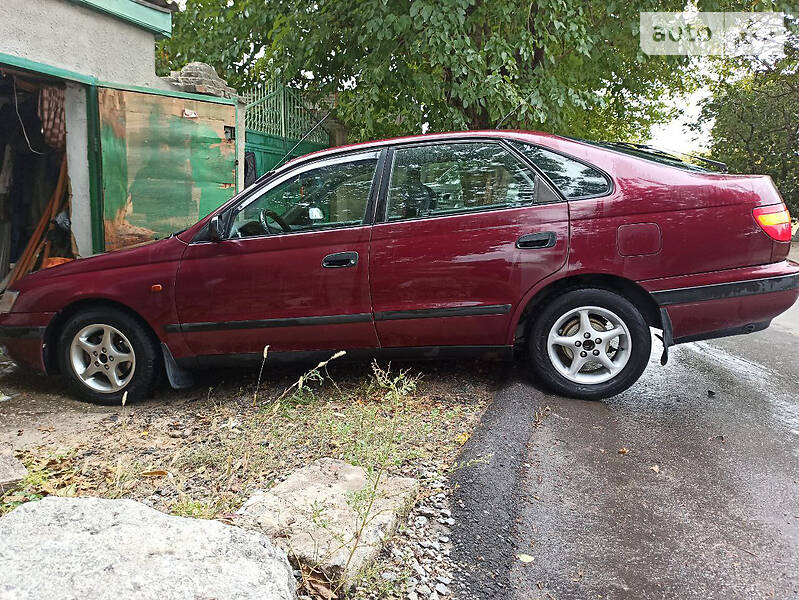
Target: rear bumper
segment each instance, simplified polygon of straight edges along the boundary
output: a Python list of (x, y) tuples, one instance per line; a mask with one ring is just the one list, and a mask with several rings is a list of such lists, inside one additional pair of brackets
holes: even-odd
[(772, 319), (789, 309), (799, 297), (799, 264), (787, 261), (764, 266), (729, 270), (703, 274), (641, 282), (668, 316), (671, 326), (670, 336), (673, 344), (760, 331), (768, 326)]
[(44, 357), (44, 349), (45, 333), (48, 325), (55, 313), (10, 313), (0, 316), (0, 345), (5, 348), (9, 356), (17, 362), (39, 371), (46, 372)]

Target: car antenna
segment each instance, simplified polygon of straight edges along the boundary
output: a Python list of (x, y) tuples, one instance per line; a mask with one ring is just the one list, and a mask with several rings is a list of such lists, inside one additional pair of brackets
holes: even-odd
[(307, 132), (280, 160), (268, 172), (264, 174), (264, 176), (269, 175), (279, 168), (297, 147), (318, 127), (329, 117), (333, 110), (331, 109), (315, 124)]
[(529, 100), (529, 99), (533, 94), (536, 90), (536, 88), (534, 88), (527, 97), (522, 100), (510, 111), (504, 116), (496, 126), (495, 129), (500, 129), (503, 123), (522, 106), (522, 104)]

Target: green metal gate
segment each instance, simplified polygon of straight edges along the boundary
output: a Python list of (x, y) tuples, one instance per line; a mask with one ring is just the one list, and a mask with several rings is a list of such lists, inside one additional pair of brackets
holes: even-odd
[(298, 146), (294, 147), (316, 124), (318, 119), (312, 111), (308, 109), (297, 91), (275, 82), (265, 86), (253, 89), (243, 95), (246, 102), (246, 127), (245, 152), (254, 152), (258, 177), (277, 165), (290, 150), (289, 158), (329, 147), (329, 134), (321, 127), (317, 127)]

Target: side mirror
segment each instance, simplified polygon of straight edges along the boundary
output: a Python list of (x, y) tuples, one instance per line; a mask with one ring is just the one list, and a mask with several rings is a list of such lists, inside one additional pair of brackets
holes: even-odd
[(209, 223), (209, 237), (210, 241), (215, 242), (220, 242), (223, 238), (224, 233), (222, 223), (219, 215), (214, 215), (211, 219)]

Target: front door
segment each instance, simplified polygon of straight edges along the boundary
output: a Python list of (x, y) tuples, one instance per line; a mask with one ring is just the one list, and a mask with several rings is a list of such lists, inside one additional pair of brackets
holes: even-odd
[(318, 161), (289, 171), (231, 209), (227, 238), (219, 242), (191, 243), (180, 265), (176, 285), (176, 300), (181, 330), (192, 353), (202, 356), (260, 354), (268, 344), (270, 351), (331, 350), (377, 347), (377, 340), (372, 316), (368, 277), (370, 226), (365, 223), (379, 152), (370, 152)]
[(382, 347), (501, 346), (512, 343), (511, 318), (523, 295), (538, 282), (564, 266), (569, 246), (568, 205), (540, 176), (499, 140), (428, 143), (397, 147), (392, 151), (390, 180), (379, 213), (383, 220), (373, 227), (370, 271), (375, 322)]

